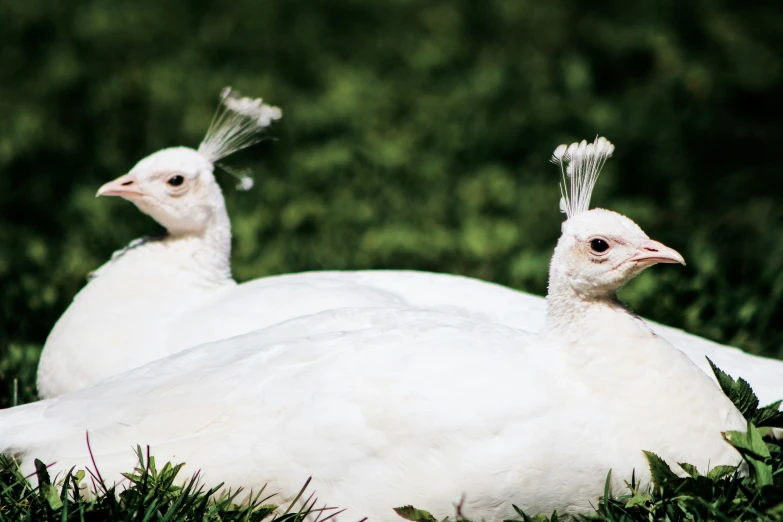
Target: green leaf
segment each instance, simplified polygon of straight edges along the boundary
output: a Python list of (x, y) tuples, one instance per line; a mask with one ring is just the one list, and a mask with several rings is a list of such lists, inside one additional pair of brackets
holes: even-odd
[(603, 499), (605, 503), (608, 502), (611, 497), (611, 476), (612, 470), (610, 469), (607, 474), (605, 481), (604, 488), (604, 494)]
[(64, 505), (59, 495), (56, 487), (49, 484), (45, 484), (41, 486), (41, 492), (43, 496), (52, 510), (56, 510), (60, 509)]
[(679, 463), (678, 465), (689, 475), (693, 478), (697, 478), (701, 476), (697, 469), (694, 465), (687, 463)]
[(751, 471), (759, 487), (773, 484), (772, 471), (772, 467), (766, 462), (771, 456), (767, 446), (758, 430), (749, 421), (747, 432), (731, 431), (724, 432), (724, 437), (739, 451), (751, 467)]
[(713, 468), (708, 472), (706, 476), (712, 480), (716, 480), (724, 477), (735, 472), (738, 469), (734, 466), (721, 465)]
[(652, 496), (648, 493), (636, 493), (633, 497), (626, 502), (625, 507), (628, 508), (633, 507), (638, 505), (642, 505), (652, 500)]
[(394, 508), (394, 510), (402, 518), (416, 522), (438, 522), (433, 515), (427, 511), (417, 509), (410, 505)]
[(726, 435), (728, 439), (737, 449), (750, 455), (757, 459), (764, 459), (770, 457), (769, 449), (759, 434), (758, 430), (749, 422), (747, 432), (733, 431), (727, 431)]
[(657, 486), (662, 486), (671, 481), (681, 480), (675, 473), (674, 473), (666, 462), (653, 452), (644, 451), (648, 461), (653, 481)]
[(51, 483), (47, 468), (47, 467), (43, 462), (38, 459), (34, 459), (34, 463), (36, 470), (36, 474), (39, 485), (50, 485)]
[(721, 370), (707, 357), (708, 362), (720, 386), (724, 393), (732, 402), (747, 420), (753, 420), (753, 416), (759, 406), (759, 401), (748, 382), (741, 378), (739, 378), (735, 381), (731, 376)]
[[(537, 515), (533, 517), (530, 516), (516, 505), (512, 504), (513, 509), (516, 511), (519, 516), (521, 516), (524, 522), (540, 522), (538, 521), (546, 522), (546, 516), (542, 514)], [(503, 521), (506, 522), (514, 522), (512, 521)]]
[(758, 427), (768, 427), (783, 428), (783, 412), (779, 411), (781, 400), (758, 409), (752, 419), (753, 424)]
[(44, 499), (52, 510), (57, 510), (62, 507), (63, 504), (59, 496), (56, 488), (52, 486), (46, 465), (38, 459), (34, 459), (34, 464), (36, 468), (36, 474), (39, 485), (39, 496)]

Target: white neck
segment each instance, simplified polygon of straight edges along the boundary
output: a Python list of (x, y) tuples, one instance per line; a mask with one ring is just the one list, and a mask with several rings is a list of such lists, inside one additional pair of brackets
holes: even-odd
[(196, 232), (192, 231), (175, 231), (169, 230), (163, 242), (169, 246), (185, 250), (192, 258), (194, 267), (197, 271), (205, 273), (208, 277), (218, 279), (231, 279), (231, 224), (223, 202), (216, 209), (214, 218), (205, 230)]
[(612, 291), (605, 294), (590, 295), (582, 294), (569, 284), (567, 275), (554, 260), (550, 267), (546, 322), (544, 332), (566, 337), (575, 341), (584, 336), (586, 332), (592, 332), (602, 327), (606, 319), (606, 314), (612, 314), (613, 324), (610, 328), (615, 328), (621, 323), (634, 323), (643, 324), (640, 319), (627, 308), (617, 297), (616, 292)]

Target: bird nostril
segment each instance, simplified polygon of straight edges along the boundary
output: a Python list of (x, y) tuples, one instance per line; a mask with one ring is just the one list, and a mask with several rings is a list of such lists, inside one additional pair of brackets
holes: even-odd
[(133, 180), (129, 180), (121, 184), (123, 186), (128, 186), (132, 184), (133, 184)]
[(650, 247), (645, 247), (645, 250), (652, 252), (658, 252), (658, 249)]

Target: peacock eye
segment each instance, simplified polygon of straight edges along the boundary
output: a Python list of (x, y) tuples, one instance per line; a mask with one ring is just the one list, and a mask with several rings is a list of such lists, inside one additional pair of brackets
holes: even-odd
[(174, 175), (167, 180), (167, 182), (170, 186), (177, 187), (181, 186), (184, 182), (185, 180), (183, 176), (181, 175)]
[(600, 253), (606, 252), (609, 248), (609, 244), (605, 239), (596, 238), (591, 240), (590, 245), (593, 252)]

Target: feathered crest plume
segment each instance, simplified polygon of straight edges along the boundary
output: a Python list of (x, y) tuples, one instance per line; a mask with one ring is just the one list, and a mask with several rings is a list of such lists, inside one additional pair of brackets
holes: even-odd
[[(233, 91), (230, 87), (226, 87), (221, 92), (219, 105), (215, 113), (205, 136), (197, 151), (208, 160), (213, 163), (238, 151), (261, 141), (261, 132), (274, 121), (282, 118), (282, 112), (279, 108), (264, 104), (261, 98), (242, 97), (240, 93)], [(253, 179), (245, 173), (238, 174), (221, 166), (230, 173), (238, 177), (240, 181), (239, 188), (247, 190), (253, 186)]]
[(560, 210), (566, 214), (568, 218), (588, 210), (593, 189), (603, 166), (614, 150), (614, 145), (603, 137), (596, 137), (593, 143), (587, 143), (585, 139), (580, 143), (573, 143), (569, 145), (560, 145), (554, 151), (551, 162), (559, 166), (561, 173), (561, 191)]

